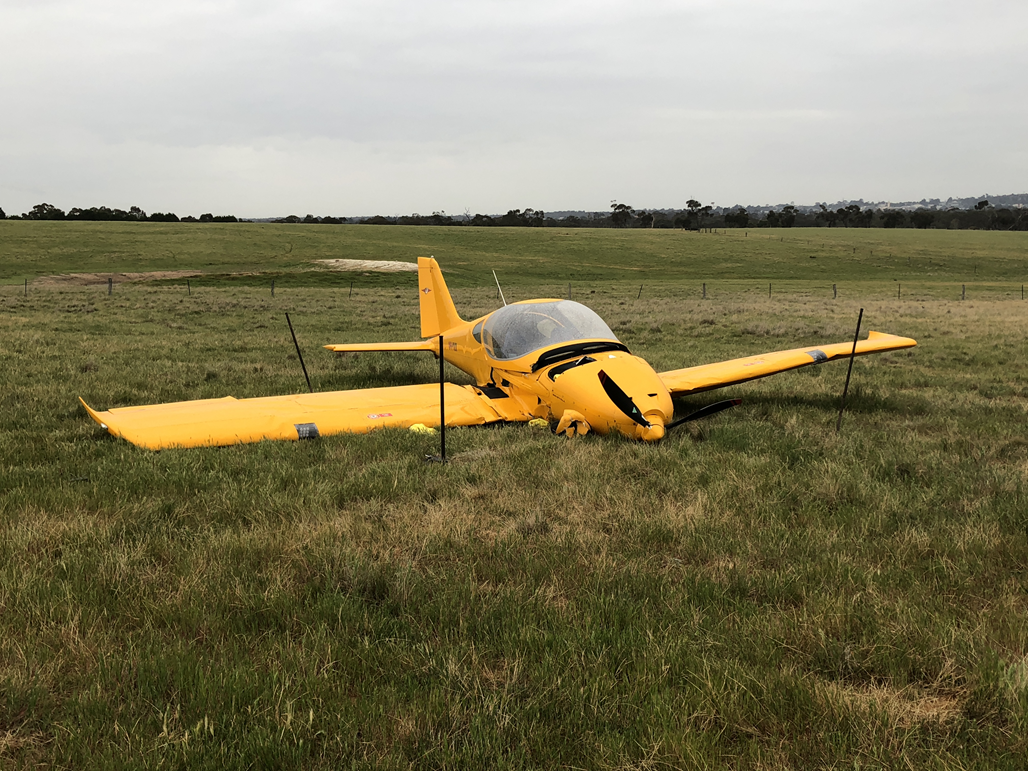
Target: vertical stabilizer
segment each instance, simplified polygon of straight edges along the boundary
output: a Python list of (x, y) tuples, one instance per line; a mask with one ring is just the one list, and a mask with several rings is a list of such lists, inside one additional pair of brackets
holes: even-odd
[(420, 305), (421, 331), (422, 337), (432, 337), (442, 334), (463, 322), (456, 310), (438, 264), (434, 258), (418, 257)]

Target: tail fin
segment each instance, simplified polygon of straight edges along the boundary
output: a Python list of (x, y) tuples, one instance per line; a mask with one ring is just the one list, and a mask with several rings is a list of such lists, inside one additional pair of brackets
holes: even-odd
[(420, 301), (421, 331), (422, 337), (433, 337), (441, 334), (463, 322), (456, 310), (438, 264), (434, 258), (418, 257)]

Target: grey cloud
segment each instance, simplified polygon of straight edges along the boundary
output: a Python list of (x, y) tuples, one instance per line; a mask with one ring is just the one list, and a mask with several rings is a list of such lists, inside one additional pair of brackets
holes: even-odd
[[(189, 2), (159, 5), (118, 2), (0, 2), (0, 65), (7, 74), (8, 118), (0, 128), (1, 206), (28, 208), (33, 194), (59, 199), (75, 190), (76, 204), (91, 206), (117, 191), (149, 189), (141, 170), (178, 169), (155, 195), (187, 201), (201, 187), (221, 195), (222, 207), (242, 213), (282, 213), (302, 191), (288, 169), (303, 170), (326, 212), (389, 202), (411, 209), (522, 206), (533, 191), (546, 207), (601, 207), (625, 190), (656, 205), (676, 205), (680, 195), (750, 200), (808, 200), (838, 196), (894, 197), (969, 193), (965, 185), (1016, 186), (1028, 168), (1001, 143), (1017, 142), (1028, 122), (1019, 78), (1027, 63), (1028, 7), (1012, 2), (872, 2), (842, 5), (819, 2), (660, 2), (642, 6), (621, 2), (387, 2)], [(314, 168), (308, 153), (317, 146), (327, 166), (353, 178), (337, 188)], [(427, 169), (445, 169), (448, 181), (401, 186)], [(245, 186), (267, 174), (267, 192), (259, 196)], [(89, 185), (101, 158), (113, 170)]]

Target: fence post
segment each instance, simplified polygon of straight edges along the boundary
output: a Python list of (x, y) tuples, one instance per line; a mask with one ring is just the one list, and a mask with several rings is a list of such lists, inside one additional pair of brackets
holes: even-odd
[(702, 288), (702, 295), (703, 299), (706, 299), (706, 285), (707, 284), (703, 283)]
[(113, 287), (113, 279), (109, 277), (108, 280), (108, 295), (109, 297), (112, 293)]
[(833, 283), (833, 299), (837, 299), (837, 285)]
[(966, 297), (966, 285), (962, 285), (962, 294), (961, 298), (963, 301)]

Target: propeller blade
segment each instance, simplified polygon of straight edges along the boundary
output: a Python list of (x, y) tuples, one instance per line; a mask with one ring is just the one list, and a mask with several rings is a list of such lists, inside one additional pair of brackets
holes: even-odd
[(729, 408), (739, 405), (742, 400), (737, 398), (723, 401), (706, 406), (684, 417), (665, 426), (665, 430), (669, 430), (685, 423), (711, 416)]
[(635, 422), (640, 425), (649, 428), (652, 424), (647, 421), (629, 396), (601, 369), (598, 376), (602, 386), (607, 395), (618, 408)]

